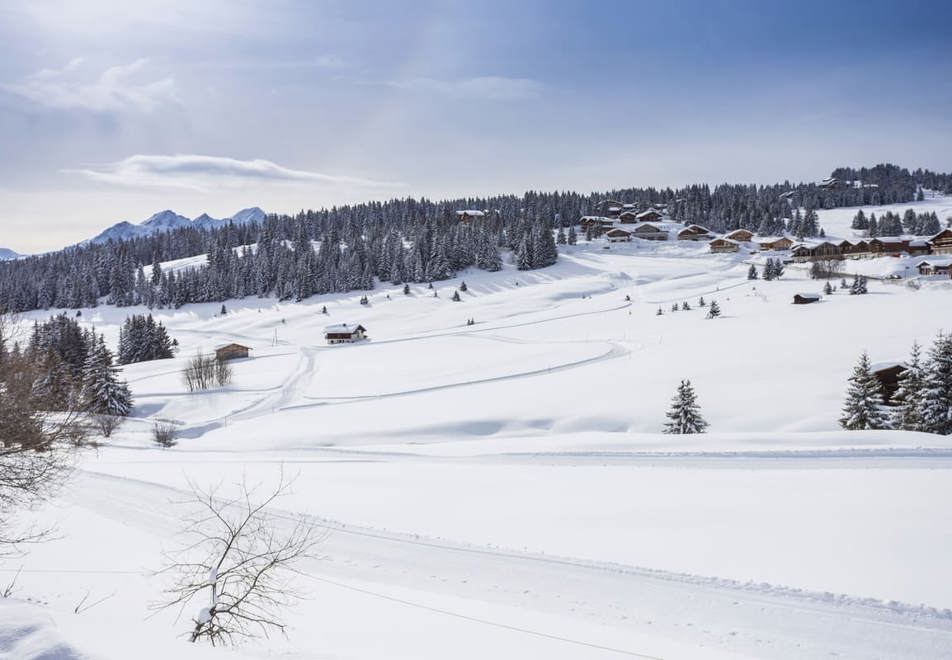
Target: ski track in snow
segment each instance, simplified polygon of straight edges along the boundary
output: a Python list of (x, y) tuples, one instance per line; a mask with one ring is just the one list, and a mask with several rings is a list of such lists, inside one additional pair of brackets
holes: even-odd
[[(353, 525), (310, 515), (274, 509), (272, 515), (290, 525), (303, 517), (329, 534), (318, 549), (324, 558), (308, 565), (305, 571), (319, 581), (358, 580), (386, 587), (413, 587), (546, 612), (580, 615), (608, 626), (660, 632), (703, 645), (753, 653), (769, 651), (772, 657), (807, 658), (828, 656), (938, 658), (952, 654), (952, 614), (950, 610), (757, 583), (663, 571), (614, 563), (536, 554), (508, 548), (467, 545), (442, 539)], [(168, 501), (181, 500), (184, 492), (170, 486), (82, 470), (75, 481), (71, 503), (149, 532), (171, 536), (178, 531), (180, 522)]]

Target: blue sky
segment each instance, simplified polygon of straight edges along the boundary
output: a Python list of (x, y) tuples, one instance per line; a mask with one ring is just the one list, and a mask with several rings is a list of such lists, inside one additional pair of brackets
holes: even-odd
[(952, 4), (945, 2), (479, 2), (290, 2), (141, 0), (137, 3), (9, 0), (0, 5), (0, 186), (0, 245), (24, 251), (48, 250), (81, 239), (120, 219), (140, 220), (168, 206), (191, 217), (205, 211), (221, 217), (251, 204), (278, 212), (393, 196), (448, 196), (543, 189), (608, 189), (619, 186), (819, 179), (837, 165), (885, 162), (949, 171), (952, 151)]

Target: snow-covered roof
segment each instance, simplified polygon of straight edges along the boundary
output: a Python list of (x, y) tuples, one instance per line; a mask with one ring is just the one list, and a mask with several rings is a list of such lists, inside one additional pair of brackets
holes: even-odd
[(638, 214), (635, 216), (639, 218), (643, 217), (647, 217), (653, 215), (663, 215), (661, 212), (655, 209), (649, 209)]
[(717, 237), (712, 240), (711, 243), (718, 242), (722, 242), (735, 245), (739, 245), (739, 242), (725, 237)]
[(470, 216), (481, 217), (485, 215), (484, 211), (476, 210), (459, 210), (455, 213), (461, 216), (465, 215), (466, 216)]
[(933, 266), (952, 266), (952, 256), (945, 256), (935, 255), (917, 261), (915, 265), (919, 266), (926, 264)]
[(901, 367), (905, 368), (905, 363), (902, 361), (879, 361), (881, 362), (870, 363), (870, 371), (874, 373), (897, 367)]
[(358, 324), (352, 326), (346, 323), (336, 324), (324, 327), (324, 332), (330, 334), (348, 333), (352, 334), (359, 329), (364, 330), (366, 329), (362, 326)]
[(820, 294), (814, 293), (797, 293), (795, 295), (805, 299), (815, 299), (817, 300), (821, 298)]

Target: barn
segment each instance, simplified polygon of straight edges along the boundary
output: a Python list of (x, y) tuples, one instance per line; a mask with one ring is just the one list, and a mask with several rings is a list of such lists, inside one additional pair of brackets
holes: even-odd
[(215, 347), (215, 355), (217, 360), (222, 361), (226, 361), (236, 359), (244, 359), (249, 357), (250, 348), (241, 344), (233, 343), (229, 343)]
[(328, 344), (352, 343), (363, 340), (367, 338), (366, 329), (361, 325), (351, 325), (345, 323), (328, 326), (324, 329), (325, 338)]
[(794, 295), (793, 304), (809, 304), (817, 302), (822, 298), (819, 294), (809, 293), (798, 293)]

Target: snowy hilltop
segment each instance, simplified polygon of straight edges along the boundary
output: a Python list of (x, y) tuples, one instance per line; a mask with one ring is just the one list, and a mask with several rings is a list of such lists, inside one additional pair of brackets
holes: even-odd
[(10, 249), (0, 247), (0, 261), (16, 259), (20, 256), (18, 253)]
[(127, 221), (116, 223), (85, 243), (102, 244), (111, 240), (116, 241), (143, 237), (187, 227), (192, 227), (203, 230), (212, 229), (223, 226), (230, 222), (237, 224), (243, 224), (263, 221), (267, 215), (260, 207), (251, 207), (242, 210), (229, 217), (223, 218), (214, 218), (205, 213), (190, 219), (171, 210), (164, 210), (154, 214), (147, 219), (138, 224)]

